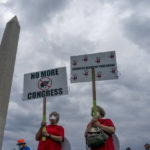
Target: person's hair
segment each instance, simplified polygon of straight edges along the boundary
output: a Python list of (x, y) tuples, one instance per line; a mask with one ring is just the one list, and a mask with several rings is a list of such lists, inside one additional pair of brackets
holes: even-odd
[(143, 146), (148, 146), (146, 145), (150, 146), (150, 144), (147, 143)]
[(59, 114), (60, 113), (58, 113), (54, 111), (55, 112), (52, 112), (48, 115), (51, 116), (53, 115), (57, 117), (55, 118), (58, 120), (56, 120), (58, 124), (59, 120), (59, 116), (60, 118)]
[[(99, 112), (102, 118), (104, 117), (106, 113), (105, 112), (103, 108), (97, 105), (96, 107), (98, 112)], [(93, 106), (91, 110), (91, 114), (93, 117)]]
[(131, 148), (129, 147), (127, 147), (126, 150), (131, 150)]

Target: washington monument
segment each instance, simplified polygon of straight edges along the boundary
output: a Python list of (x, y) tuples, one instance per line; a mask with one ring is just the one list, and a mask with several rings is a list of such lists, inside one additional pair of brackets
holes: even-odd
[(5, 125), (7, 114), (8, 107), (10, 94), (12, 82), (14, 69), (15, 62), (17, 49), (19, 36), (20, 30), (20, 26), (17, 17), (15, 16), (7, 23), (2, 40), (0, 47), (0, 150), (2, 149), (3, 138), (4, 134)]

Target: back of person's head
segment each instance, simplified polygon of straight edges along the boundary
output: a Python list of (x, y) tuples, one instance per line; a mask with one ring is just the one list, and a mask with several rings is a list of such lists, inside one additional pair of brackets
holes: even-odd
[[(105, 111), (102, 107), (97, 105), (96, 107), (97, 111), (98, 112), (99, 112), (102, 118), (104, 117), (106, 113), (105, 112)], [(94, 108), (92, 106), (91, 112), (91, 116), (93, 116)]]
[(146, 150), (150, 150), (150, 144), (147, 143), (144, 145), (145, 149)]
[(131, 148), (129, 147), (127, 147), (126, 150), (131, 150)]

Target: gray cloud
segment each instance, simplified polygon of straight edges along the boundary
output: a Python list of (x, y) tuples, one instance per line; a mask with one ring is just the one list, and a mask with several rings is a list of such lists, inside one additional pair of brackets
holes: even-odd
[(123, 25), (125, 30), (125, 35), (136, 44), (142, 48), (143, 50), (143, 48), (149, 52), (149, 48), (150, 46), (149, 42), (150, 34), (150, 28), (149, 26), (150, 22), (150, 18), (148, 17), (138, 16), (140, 15), (135, 14), (131, 16), (123, 21)]
[(50, 19), (54, 18), (56, 15), (66, 8), (66, 5), (68, 5), (69, 0), (48, 0), (42, 1), (40, 0), (36, 1), (32, 0), (28, 1), (28, 2), (24, 0), (20, 1), (14, 0), (16, 1), (10, 1), (4, 5), (7, 7), (14, 13), (18, 16), (19, 16), (19, 19), (22, 25), (22, 27), (26, 28), (27, 27), (33, 27), (33, 29), (39, 26), (39, 27), (43, 24)]
[(150, 3), (149, 1), (145, 0), (140, 1), (134, 0), (130, 1), (132, 0), (120, 1), (122, 0), (113, 0), (115, 1), (107, 0), (103, 0), (102, 2), (106, 4), (110, 4), (116, 7), (116, 9), (120, 9), (118, 10), (123, 11), (129, 9), (134, 9), (136, 11), (137, 8), (143, 8), (141, 7), (148, 8), (148, 6)]
[(125, 34), (126, 37), (137, 45), (141, 47), (140, 48), (144, 49), (147, 51), (149, 51), (149, 28), (150, 30), (149, 23), (150, 23), (149, 8), (150, 2), (146, 0), (140, 1), (135, 0), (129, 1), (131, 0), (122, 1), (118, 0), (112, 1), (107, 0), (103, 2), (107, 3), (105, 4), (110, 4), (114, 6), (116, 9), (116, 15), (118, 15), (118, 17), (125, 14), (125, 13), (129, 13), (130, 14), (128, 17), (124, 17), (126, 18), (120, 20), (120, 22), (122, 25), (124, 29), (123, 30)]
[[(148, 26), (149, 22), (148, 17), (143, 13), (141, 15), (134, 13), (138, 10), (142, 10), (143, 6), (147, 12), (148, 1), (111, 1), (105, 1), (105, 3), (98, 1), (91, 2), (86, 0), (81, 2), (70, 1), (69, 4), (67, 0), (61, 1), (48, 1), (32, 1), (28, 2), (22, 1), (13, 1), (5, 4), (5, 9), (10, 10), (14, 13), (18, 14), (21, 22), (21, 31), (15, 69), (12, 89), (8, 114), (5, 133), (3, 149), (11, 149), (16, 143), (18, 138), (24, 138), (32, 149), (36, 149), (38, 144), (34, 139), (35, 134), (39, 127), (42, 119), (42, 100), (22, 101), (23, 81), (23, 77), (24, 73), (32, 72), (62, 66), (67, 66), (68, 76), (69, 92), (69, 96), (53, 97), (47, 98), (47, 114), (54, 110), (58, 111), (61, 115), (60, 124), (64, 126), (65, 130), (66, 136), (70, 141), (72, 146), (72, 150), (83, 150), (85, 146), (84, 136), (83, 135), (87, 124), (90, 119), (90, 109), (92, 105), (92, 88), (91, 83), (86, 83), (70, 84), (70, 56), (91, 53), (100, 52), (103, 50), (117, 49), (118, 69), (121, 73), (120, 79), (116, 80), (101, 82), (96, 82), (97, 94), (97, 104), (103, 106), (106, 111), (106, 118), (111, 118), (116, 126), (116, 132), (120, 140), (121, 150), (129, 146), (133, 149), (143, 149), (143, 145), (149, 141), (149, 122), (148, 118), (150, 113), (149, 108), (149, 70), (149, 58), (144, 50), (148, 50), (148, 45), (149, 35)], [(114, 14), (109, 18), (104, 8), (106, 3)], [(131, 10), (134, 12), (122, 19), (118, 17)], [(62, 14), (66, 9), (70, 15)], [(97, 2), (101, 4), (101, 11), (98, 11), (99, 6)], [(100, 23), (97, 21), (105, 19), (105, 15), (107, 19)], [(84, 15), (89, 11), (91, 15)], [(88, 8), (92, 6), (92, 11)], [(104, 18), (100, 15), (103, 14)], [(40, 21), (39, 25), (36, 24)], [(112, 21), (114, 26), (112, 27)], [(134, 45), (139, 45), (140, 47)]]

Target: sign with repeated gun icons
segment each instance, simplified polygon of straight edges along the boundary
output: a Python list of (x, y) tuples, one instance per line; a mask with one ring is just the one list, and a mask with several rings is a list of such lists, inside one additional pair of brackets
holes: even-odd
[(91, 67), (95, 69), (95, 80), (98, 81), (116, 79), (118, 79), (118, 74), (116, 60), (116, 56), (115, 51), (110, 51), (108, 52), (104, 52), (91, 54), (75, 56), (71, 56), (71, 81), (72, 83), (85, 82), (92, 81)]
[(24, 75), (24, 87), (23, 96), (23, 100), (28, 100), (42, 98), (51, 96), (57, 96), (64, 95), (68, 94), (67, 77), (66, 71), (66, 67), (61, 67), (63, 68), (58, 68), (47, 70), (37, 72), (29, 73)]

